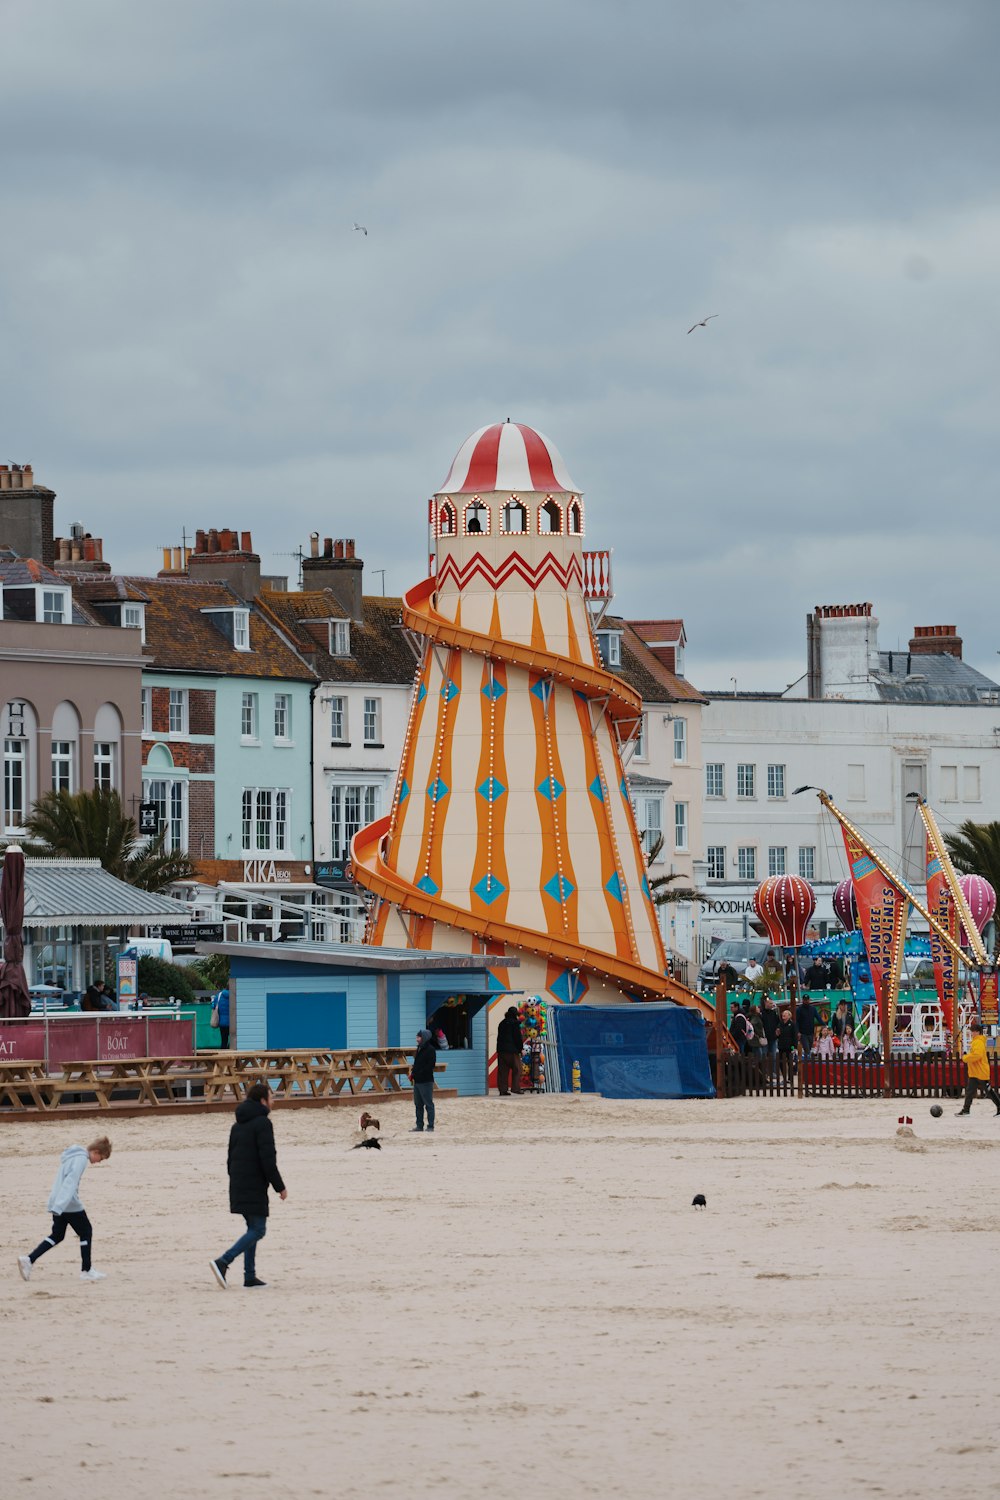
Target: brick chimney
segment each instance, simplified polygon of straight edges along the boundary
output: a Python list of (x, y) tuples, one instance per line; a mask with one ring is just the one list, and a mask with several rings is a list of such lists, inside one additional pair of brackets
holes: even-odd
[(55, 492), (35, 483), (31, 464), (0, 463), (0, 543), (10, 547), (22, 557), (34, 559), (51, 568), (55, 562), (53, 523)]
[(251, 533), (247, 531), (239, 532), (229, 529), (213, 530), (198, 529), (194, 549), (188, 552), (186, 559), (181, 556), (180, 549), (173, 549), (173, 567), (164, 571), (175, 576), (183, 576), (185, 561), (187, 576), (193, 581), (223, 581), (243, 600), (252, 600), (259, 595), (261, 584), (260, 557), (253, 551)]
[(955, 625), (914, 626), (914, 633), (909, 643), (910, 655), (947, 654), (961, 661), (962, 658), (962, 638), (958, 637)]
[(321, 553), (318, 534), (313, 534), (311, 541), (311, 556), (302, 560), (303, 590), (329, 589), (353, 621), (360, 623), (362, 619), (363, 579), (363, 561), (355, 555), (355, 543), (353, 539), (324, 540)]
[(83, 531), (79, 524), (75, 523), (69, 537), (54, 537), (53, 544), (55, 559), (53, 565), (56, 571), (69, 570), (75, 573), (98, 574), (110, 574), (112, 568), (103, 558), (103, 540)]

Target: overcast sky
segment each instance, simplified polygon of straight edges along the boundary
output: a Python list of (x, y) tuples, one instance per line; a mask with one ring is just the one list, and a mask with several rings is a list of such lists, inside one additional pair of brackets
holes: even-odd
[(804, 669), (804, 614), (817, 603), (873, 600), (885, 649), (907, 640), (914, 624), (956, 623), (975, 665), (1000, 672), (996, 597), (1000, 299), (996, 0), (509, 0), (502, 6), (447, 0), (0, 0), (0, 329), (0, 460), (34, 463), (37, 480), (58, 491), (57, 531), (81, 519), (117, 570), (156, 571), (160, 547), (203, 525), (251, 529), (266, 569), (285, 572), (311, 531), (356, 538), (359, 553), (395, 593), (424, 576), (426, 503), (469, 431), (511, 415), (554, 440), (588, 502), (588, 545), (615, 547), (616, 610), (633, 617), (683, 615), (689, 636), (688, 675), (703, 688), (783, 687)]

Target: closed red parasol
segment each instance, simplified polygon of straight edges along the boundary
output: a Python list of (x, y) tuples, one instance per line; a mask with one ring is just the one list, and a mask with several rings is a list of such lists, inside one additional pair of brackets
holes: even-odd
[(23, 963), (24, 876), (25, 867), (23, 851), (16, 845), (9, 845), (5, 853), (0, 881), (0, 919), (4, 932), (3, 956), (4, 962), (0, 975), (0, 1018), (24, 1017), (30, 1015), (31, 1003)]

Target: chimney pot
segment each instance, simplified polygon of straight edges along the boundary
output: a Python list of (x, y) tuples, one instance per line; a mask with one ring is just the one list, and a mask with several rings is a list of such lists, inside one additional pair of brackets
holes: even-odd
[(338, 539), (334, 541), (333, 551), (333, 555), (336, 560), (343, 560), (344, 556), (344, 543), (342, 539)]
[(103, 538), (94, 538), (95, 560), (103, 563)]
[(355, 544), (354, 539), (349, 539), (344, 541), (344, 556), (348, 559), (353, 558), (355, 554)]
[(19, 464), (11, 464), (11, 488), (18, 489), (22, 488), (22, 474)]
[(171, 567), (171, 549), (168, 547), (162, 547), (162, 567), (164, 572), (170, 571)]
[(94, 550), (92, 537), (86, 536), (84, 539), (83, 560), (90, 562), (94, 561)]
[(310, 535), (310, 556), (314, 558), (319, 557), (319, 534), (313, 531)]
[(82, 560), (81, 551), (81, 543), (77, 540), (73, 540), (71, 548), (71, 561), (78, 562)]
[(25, 464), (23, 468), (23, 482), (25, 487), (29, 488), (33, 487), (33, 469), (31, 464)]
[(207, 544), (205, 531), (201, 529), (196, 530), (195, 550), (198, 555), (204, 554), (207, 550)]
[(323, 556), (326, 558), (332, 558), (333, 554), (333, 543), (331, 538), (325, 538), (323, 545)]
[(172, 568), (174, 572), (182, 572), (181, 559), (181, 547), (174, 547), (172, 550)]
[(208, 534), (207, 545), (207, 549), (210, 554), (217, 554), (220, 550), (220, 541), (217, 529), (211, 528)]
[(242, 531), (240, 534), (240, 540), (241, 550), (246, 553), (250, 553), (253, 551), (252, 540), (252, 535), (250, 531)]

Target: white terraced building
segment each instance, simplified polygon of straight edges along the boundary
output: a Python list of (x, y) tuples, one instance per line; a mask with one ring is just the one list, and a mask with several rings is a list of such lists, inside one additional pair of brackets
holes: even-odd
[(929, 801), (945, 834), (967, 820), (986, 823), (1000, 816), (1000, 686), (962, 661), (962, 643), (953, 626), (917, 627), (906, 651), (880, 652), (871, 604), (818, 607), (807, 620), (808, 670), (786, 693), (709, 693), (702, 718), (703, 824), (709, 905), (702, 919), (702, 948), (716, 938), (742, 937), (757, 883), (770, 874), (797, 873), (812, 881), (817, 897), (816, 925), (821, 933), (833, 926), (832, 892), (847, 872), (841, 832), (812, 793), (793, 795), (800, 785), (822, 787), (921, 895), (924, 887), (924, 828), (908, 795), (915, 792)]

